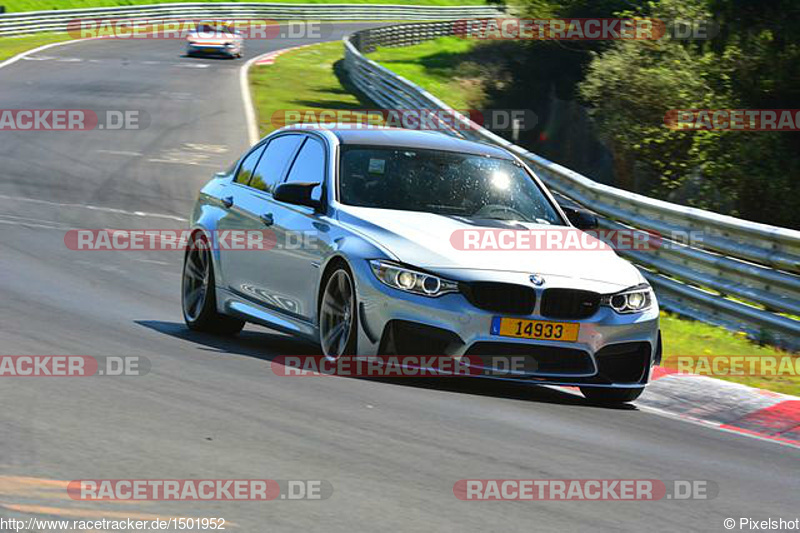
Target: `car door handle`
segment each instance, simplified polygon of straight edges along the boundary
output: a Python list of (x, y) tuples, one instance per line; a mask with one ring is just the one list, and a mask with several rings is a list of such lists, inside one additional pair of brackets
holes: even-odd
[(261, 221), (267, 226), (270, 226), (274, 224), (274, 219), (272, 213), (265, 213), (267, 214), (262, 214), (260, 217)]
[(233, 196), (229, 196), (222, 198), (222, 204), (223, 204), (225, 208), (229, 208), (234, 204), (234, 200)]

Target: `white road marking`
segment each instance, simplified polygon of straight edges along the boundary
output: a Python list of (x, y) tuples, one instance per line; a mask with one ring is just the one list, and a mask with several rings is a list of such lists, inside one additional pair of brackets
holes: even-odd
[(220, 154), (227, 152), (228, 148), (222, 145), (211, 145), (195, 143), (185, 143), (179, 148), (166, 150), (160, 153), (158, 157), (147, 160), (150, 162), (155, 163), (176, 164), (198, 166), (203, 166), (213, 168), (219, 168), (220, 165), (213, 164), (209, 153)]
[(12, 221), (8, 220), (4, 220), (0, 218), (0, 225), (5, 225), (20, 226), (28, 228), (45, 229), (64, 231), (64, 228), (55, 226), (38, 224), (29, 222)]
[(69, 227), (62, 224), (57, 221), (41, 219), (37, 218), (25, 217), (13, 215), (2, 213), (0, 213), (0, 217), (18, 220), (23, 221), (30, 221), (40, 223), (55, 224), (64, 227)]
[(161, 91), (159, 94), (160, 97), (169, 99), (173, 100), (186, 101), (197, 101), (198, 99), (194, 94), (186, 92), (181, 92)]
[(127, 274), (128, 271), (123, 268), (117, 266), (82, 260), (75, 260), (74, 263), (80, 265), (98, 270), (109, 273), (120, 274)]
[(243, 101), (249, 140), (251, 146), (256, 144), (259, 140), (259, 130), (256, 115), (249, 84), (248, 74), (251, 67), (259, 61), (269, 57), (276, 57), (276, 53), (282, 53), (297, 48), (302, 48), (311, 45), (302, 45), (295, 47), (290, 47), (279, 50), (266, 53), (250, 59), (240, 68), (240, 87)]
[(769, 438), (766, 436), (757, 434), (742, 432), (723, 427), (721, 423), (700, 419), (685, 415), (674, 413), (650, 406), (641, 405), (634, 403), (638, 409), (649, 412), (656, 415), (681, 421), (729, 433), (734, 435), (748, 437), (775, 444), (791, 447), (796, 449), (800, 447), (792, 443)]
[[(723, 427), (723, 424), (708, 420), (697, 418), (687, 414), (670, 412), (661, 408), (650, 406), (634, 401), (633, 405), (639, 410), (648, 412), (655, 415), (673, 419), (712, 429), (726, 432), (731, 434), (753, 438), (763, 441), (795, 448), (800, 448), (800, 446), (787, 442), (771, 439), (766, 436), (741, 432)], [(568, 387), (545, 385), (546, 388), (550, 388), (579, 397), (583, 397), (583, 395), (574, 390), (572, 387)]]
[(126, 156), (135, 157), (142, 157), (143, 155), (142, 153), (129, 151), (105, 150), (96, 150), (96, 153), (102, 153), (112, 155)]
[(82, 62), (84, 60), (80, 58), (62, 58), (55, 61), (59, 62), (72, 63), (78, 62)]
[(249, 83), (248, 73), (251, 66), (261, 58), (262, 58), (270, 53), (252, 58), (247, 61), (240, 69), (240, 87), (244, 108), (249, 142), (251, 146), (256, 144), (259, 139), (259, 131), (251, 93)]
[(217, 154), (223, 154), (229, 151), (228, 147), (223, 145), (202, 144), (194, 143), (187, 143), (183, 146), (191, 150), (193, 150)]
[(165, 159), (149, 159), (147, 162), (165, 164), (175, 164), (195, 166), (201, 166), (211, 168), (219, 168), (219, 166), (213, 164), (202, 162), (206, 160), (201, 156), (196, 156), (193, 158), (185, 158), (179, 155), (175, 155), (173, 156), (168, 154)]
[(26, 57), (20, 58), (27, 61), (47, 61), (56, 59), (54, 57), (46, 56), (29, 56), (31, 57)]
[(154, 260), (139, 258), (134, 258), (135, 261), (146, 263), (162, 265), (171, 266), (173, 265), (173, 263), (162, 261)]
[(86, 41), (90, 40), (94, 40), (94, 38), (89, 38), (85, 39), (69, 40), (53, 43), (45, 45), (26, 51), (6, 60), (7, 61), (0, 62), (0, 68), (6, 67), (26, 58), (32, 56), (37, 53), (44, 50), (57, 47)]
[(63, 225), (53, 221), (26, 217), (19, 217), (11, 215), (0, 214), (0, 224), (20, 226), (35, 228), (60, 230), (69, 229), (68, 226)]
[(189, 101), (195, 102), (203, 100), (193, 94), (185, 92), (177, 92), (161, 91), (159, 94), (159, 98), (180, 101)]
[(30, 198), (5, 195), (0, 194), (0, 199), (5, 199), (17, 202), (28, 202), (54, 206), (57, 207), (80, 208), (90, 210), (125, 215), (142, 217), (159, 218), (168, 219), (187, 223), (188, 219), (174, 215), (154, 213), (139, 211), (129, 211), (121, 209), (108, 207), (87, 205), (83, 204), (62, 203)]
[(258, 122), (253, 104), (253, 97), (250, 93), (250, 81), (248, 78), (248, 73), (255, 62), (269, 53), (252, 58), (239, 69), (239, 87), (242, 92), (242, 100), (244, 103), (244, 116), (247, 123), (247, 140), (250, 141), (250, 147), (258, 142)]
[(209, 68), (211, 64), (203, 64), (201, 63), (197, 64), (193, 64), (179, 63), (174, 65), (175, 66), (185, 68), (196, 68), (200, 69)]

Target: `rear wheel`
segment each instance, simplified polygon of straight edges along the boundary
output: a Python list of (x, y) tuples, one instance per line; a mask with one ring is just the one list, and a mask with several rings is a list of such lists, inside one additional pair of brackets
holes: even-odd
[(355, 285), (352, 276), (346, 267), (340, 266), (333, 271), (326, 281), (320, 304), (319, 318), (320, 342), (324, 355), (329, 359), (335, 360), (344, 355), (354, 355), (356, 351), (356, 339), (357, 325)]
[(244, 321), (218, 313), (216, 307), (215, 283), (210, 251), (207, 239), (201, 234), (196, 234), (191, 240), (185, 256), (182, 280), (182, 307), (185, 323), (191, 330), (226, 335), (233, 335), (241, 331), (245, 323)]
[(638, 398), (644, 391), (644, 387), (636, 388), (616, 389), (612, 388), (590, 387), (581, 387), (580, 390), (587, 400), (598, 403), (611, 404), (615, 404), (631, 402)]

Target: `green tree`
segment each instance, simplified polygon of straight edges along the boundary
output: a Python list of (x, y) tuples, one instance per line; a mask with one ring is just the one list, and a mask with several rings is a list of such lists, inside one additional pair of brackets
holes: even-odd
[(668, 38), (652, 42), (620, 41), (594, 55), (579, 89), (580, 95), (592, 108), (592, 117), (600, 133), (614, 153), (619, 184), (635, 190), (635, 184), (646, 184), (645, 193), (762, 222), (794, 227), (800, 226), (800, 187), (800, 156), (797, 132), (678, 131), (667, 128), (663, 118), (670, 109), (765, 108), (796, 108), (800, 89), (797, 22), (800, 18), (798, 3), (777, 1), (760, 3), (758, 10), (738, 0), (664, 0), (648, 4), (649, 15), (668, 20), (717, 20), (720, 32), (709, 40), (681, 41)]

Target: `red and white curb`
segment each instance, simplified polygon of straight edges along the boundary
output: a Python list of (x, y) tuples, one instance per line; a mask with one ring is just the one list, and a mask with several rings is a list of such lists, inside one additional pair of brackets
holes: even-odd
[(800, 448), (800, 398), (699, 375), (679, 374), (674, 370), (656, 367), (653, 371), (650, 383), (642, 395), (636, 402), (636, 406), (654, 410), (683, 419), (715, 427), (719, 429), (765, 439)]
[(247, 124), (248, 138), (251, 146), (256, 144), (260, 138), (256, 114), (249, 85), (249, 71), (252, 66), (257, 65), (270, 65), (274, 64), (276, 58), (282, 54), (294, 50), (307, 47), (317, 43), (308, 44), (291, 47), (266, 53), (250, 59), (240, 68), (240, 85)]
[[(263, 55), (256, 58), (255, 65), (261, 66), (262, 65), (271, 65), (275, 63), (276, 58), (285, 53), (290, 51), (308, 47), (312, 44), (306, 44), (274, 51)], [(311, 43), (314, 44), (319, 44), (317, 43)]]

